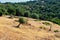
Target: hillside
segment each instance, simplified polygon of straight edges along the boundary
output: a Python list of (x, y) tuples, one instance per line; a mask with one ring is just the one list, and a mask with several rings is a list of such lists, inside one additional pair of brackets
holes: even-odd
[(4, 3), (0, 3), (0, 15), (8, 15), (21, 16), (33, 18), (38, 19), (49, 21), (51, 21), (55, 23), (60, 25), (60, 0), (42, 0), (36, 1), (38, 0), (32, 0), (34, 1), (21, 2), (16, 3), (8, 2)]
[[(0, 32), (1, 34), (0, 35), (2, 35), (3, 32), (3, 35), (6, 35), (4, 37), (3, 36), (1, 40), (60, 40), (60, 34), (59, 33), (60, 32), (60, 26), (56, 24), (53, 23), (48, 21), (43, 21), (43, 20), (40, 20), (40, 21), (39, 20), (33, 19), (32, 18), (26, 18), (26, 19), (28, 19), (28, 24), (23, 24), (23, 25), (22, 24), (20, 28), (17, 28), (15, 26), (18, 25), (18, 22), (16, 20), (18, 20), (18, 18), (9, 19), (8, 16), (2, 16), (2, 17), (0, 17), (0, 30), (1, 32)], [(49, 30), (50, 25), (45, 25), (45, 24), (43, 24), (43, 22), (49, 22), (52, 25), (52, 31), (48, 31)], [(59, 32), (54, 32), (54, 30), (58, 30)], [(40, 27), (42, 27), (41, 29)], [(24, 18), (25, 18), (25, 17)], [(57, 34), (58, 34), (58, 35)], [(1, 36), (0, 36), (1, 37)]]

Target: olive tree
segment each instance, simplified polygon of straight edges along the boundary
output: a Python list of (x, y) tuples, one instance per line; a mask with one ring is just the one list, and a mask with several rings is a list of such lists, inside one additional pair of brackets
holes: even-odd
[(18, 22), (19, 21), (18, 27), (17, 25), (18, 28), (21, 24), (25, 24), (27, 21), (27, 20), (23, 18), (19, 18)]

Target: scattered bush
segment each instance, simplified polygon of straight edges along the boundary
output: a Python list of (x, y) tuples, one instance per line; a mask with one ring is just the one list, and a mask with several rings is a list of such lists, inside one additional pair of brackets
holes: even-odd
[(44, 27), (40, 27), (38, 28), (46, 30), (46, 28)]
[(41, 29), (44, 27), (39, 27)]
[(49, 25), (51, 24), (47, 22), (43, 22), (43, 24), (48, 25)]
[(54, 32), (60, 32), (58, 30), (54, 30)]
[(18, 27), (18, 29), (21, 24), (24, 24), (28, 21), (27, 20), (23, 18), (19, 18), (18, 22), (19, 22), (18, 26), (15, 27)]
[(19, 23), (23, 24), (26, 23), (27, 20), (23, 18), (19, 18)]

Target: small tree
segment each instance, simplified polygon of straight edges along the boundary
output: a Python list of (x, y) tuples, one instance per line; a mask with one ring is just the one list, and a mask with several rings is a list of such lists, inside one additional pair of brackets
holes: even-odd
[(19, 21), (18, 27), (17, 25), (18, 28), (21, 24), (25, 24), (27, 22), (26, 19), (22, 18), (19, 18), (18, 22)]
[(39, 19), (39, 15), (35, 13), (34, 13), (30, 16), (35, 19)]
[(9, 12), (10, 17), (8, 18), (13, 18), (13, 15), (16, 15), (15, 11), (16, 12), (14, 8), (9, 7), (7, 10), (8, 14)]
[(30, 13), (31, 12), (27, 11), (25, 12), (24, 13), (25, 18), (26, 17), (30, 17)]
[(58, 30), (54, 30), (54, 32), (60, 32)]
[(24, 10), (22, 13), (21, 9), (18, 9), (17, 7), (16, 12), (16, 16), (24, 16), (24, 12), (23, 14)]

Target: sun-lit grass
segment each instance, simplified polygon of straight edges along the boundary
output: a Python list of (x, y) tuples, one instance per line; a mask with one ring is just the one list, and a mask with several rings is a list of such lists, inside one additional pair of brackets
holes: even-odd
[[(0, 29), (2, 32), (5, 32), (7, 34), (8, 37), (7, 37), (7, 40), (38, 40), (39, 39), (40, 40), (41, 37), (41, 40), (43, 40), (42, 38), (45, 38), (46, 37), (48, 39), (47, 36), (55, 36), (54, 33), (50, 33), (45, 30), (47, 28), (43, 24), (40, 24), (39, 22), (33, 20), (31, 21), (30, 19), (28, 19), (28, 23), (31, 24), (31, 26), (27, 24), (24, 25), (21, 25), (21, 28), (15, 28), (14, 26), (18, 25), (18, 22), (15, 21), (15, 20), (18, 20), (18, 18), (13, 18), (13, 19), (10, 19), (6, 17), (0, 17)], [(42, 31), (38, 29), (43, 29)], [(40, 22), (42, 22), (40, 21)], [(38, 28), (38, 27), (40, 27)], [(36, 36), (38, 36), (36, 37)], [(51, 39), (52, 39), (53, 37)], [(39, 31), (38, 31), (39, 30)], [(45, 40), (45, 39), (44, 40)]]

